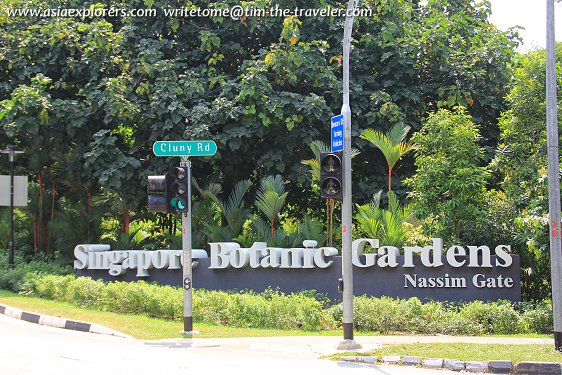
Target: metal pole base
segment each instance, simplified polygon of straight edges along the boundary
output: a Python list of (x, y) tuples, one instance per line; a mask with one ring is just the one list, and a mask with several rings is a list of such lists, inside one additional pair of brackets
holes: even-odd
[(362, 349), (362, 346), (354, 340), (344, 340), (339, 343), (338, 344), (336, 348), (338, 350), (349, 350)]
[(193, 331), (193, 319), (192, 317), (188, 317), (184, 316), (184, 330), (185, 332), (189, 332)]
[(343, 326), (344, 340), (353, 340), (354, 337), (353, 332), (353, 323), (345, 323), (344, 321)]
[[(11, 240), (8, 244), (8, 248), (9, 260), (8, 259), (9, 266), (12, 270), (15, 266), (14, 255), (14, 248), (13, 243)], [(12, 235), (11, 235), (12, 237), (14, 236)]]
[(353, 323), (343, 323), (344, 339), (344, 340), (337, 345), (337, 350), (346, 350), (361, 349), (362, 347), (361, 345), (356, 342), (353, 338)]
[(200, 334), (200, 332), (196, 330), (191, 330), (193, 331), (180, 331), (180, 335), (181, 333), (183, 336), (183, 338), (191, 338)]
[(185, 336), (183, 337), (191, 337), (199, 334), (199, 331), (193, 330), (193, 318), (191, 317), (184, 317), (184, 331), (180, 332)]
[(557, 332), (555, 331), (554, 333), (555, 349), (556, 350), (560, 352), (562, 352), (562, 332)]

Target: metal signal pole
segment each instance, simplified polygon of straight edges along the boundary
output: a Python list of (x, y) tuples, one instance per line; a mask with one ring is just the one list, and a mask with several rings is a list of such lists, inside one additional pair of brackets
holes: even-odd
[(17, 154), (23, 153), (23, 151), (17, 151), (14, 145), (6, 146), (8, 147), (0, 152), (8, 154), (11, 167), (10, 178), (10, 222), (9, 227), (10, 227), (8, 247), (8, 263), (10, 268), (14, 268), (15, 264), (14, 257), (14, 195), (15, 197), (14, 185), (15, 156)]
[(183, 261), (183, 285), (184, 307), (184, 333), (189, 334), (194, 333), (193, 328), (192, 301), (192, 239), (191, 220), (192, 216), (191, 187), (191, 163), (187, 157), (182, 157), (180, 167), (187, 167), (187, 188), (188, 192), (187, 207), (187, 212), (182, 212), (182, 239)]
[(550, 239), (550, 250), (552, 293), (552, 301), (554, 328), (555, 349), (562, 352), (562, 247), (561, 216), (559, 162), (558, 125), (557, 117), (556, 66), (555, 29), (554, 0), (547, 0), (546, 71), (546, 90), (547, 102), (546, 106), (547, 126), (548, 185), (549, 201)]
[(351, 161), (351, 113), (349, 95), (349, 76), (351, 37), (354, 18), (353, 12), (357, 6), (359, 0), (349, 0), (348, 2), (345, 22), (343, 42), (343, 103), (341, 112), (344, 117), (344, 123), (343, 180), (342, 223), (342, 269), (343, 291), (343, 326), (344, 340), (338, 344), (338, 349), (344, 350), (360, 348), (362, 346), (354, 341), (353, 334), (353, 270), (351, 249), (352, 243), (352, 184)]

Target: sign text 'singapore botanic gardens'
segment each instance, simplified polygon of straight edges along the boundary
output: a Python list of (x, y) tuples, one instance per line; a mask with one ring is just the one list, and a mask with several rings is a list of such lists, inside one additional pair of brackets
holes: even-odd
[[(448, 300), (495, 300), (499, 299), (520, 300), (519, 257), (511, 253), (509, 245), (499, 245), (492, 249), (485, 245), (454, 245), (445, 247), (441, 238), (433, 238), (431, 244), (423, 246), (408, 246), (400, 247), (381, 245), (379, 239), (356, 239), (352, 245), (352, 261), (354, 266), (354, 289), (357, 295), (386, 296), (403, 298), (415, 296), (421, 299)], [(294, 292), (302, 290), (314, 290), (336, 300), (341, 298), (337, 290), (337, 282), (341, 275), (341, 260), (335, 247), (316, 247), (316, 241), (304, 241), (302, 248), (286, 248), (268, 247), (266, 243), (256, 242), (249, 248), (244, 248), (234, 242), (209, 243), (209, 252), (202, 250), (193, 250), (194, 269), (193, 282), (195, 288), (219, 290), (238, 290), (251, 289), (259, 292), (268, 288), (277, 288), (283, 292)], [(78, 274), (106, 280), (134, 280), (138, 278), (173, 285), (181, 285), (182, 250), (119, 250), (109, 251), (109, 245), (85, 244), (76, 246), (74, 266)]]

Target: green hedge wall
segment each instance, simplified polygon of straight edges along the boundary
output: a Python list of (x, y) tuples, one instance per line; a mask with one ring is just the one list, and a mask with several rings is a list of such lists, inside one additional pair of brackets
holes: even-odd
[[(430, 334), (461, 334), (466, 335), (532, 333), (546, 333), (552, 330), (552, 309), (547, 303), (512, 305), (509, 301), (457, 303), (453, 304), (432, 301), (423, 304), (418, 298), (400, 299), (359, 296), (354, 298), (354, 317), (357, 330), (384, 333), (400, 332)], [(261, 328), (319, 330), (339, 328), (342, 322), (342, 304), (330, 305), (324, 297), (311, 291), (289, 294), (271, 290), (261, 293), (193, 290), (193, 316), (195, 320), (224, 325)], [(183, 319), (183, 289), (142, 282), (116, 282), (106, 283), (86, 277), (76, 277), (72, 275), (40, 275), (29, 272), (20, 286), (20, 292), (49, 299), (68, 302), (81, 306), (122, 313), (146, 314), (150, 316), (168, 319)]]

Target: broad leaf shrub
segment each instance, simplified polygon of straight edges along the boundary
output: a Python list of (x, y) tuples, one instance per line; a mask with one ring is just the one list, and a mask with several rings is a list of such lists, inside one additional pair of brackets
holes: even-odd
[[(397, 332), (436, 334), (469, 335), (495, 334), (534, 333), (548, 333), (553, 328), (551, 306), (544, 303), (533, 306), (527, 305), (523, 308), (518, 306), (514, 307), (509, 301), (484, 302), (476, 301), (465, 303), (449, 303), (433, 301), (422, 303), (418, 298), (402, 299), (394, 299), (387, 297), (378, 298), (363, 296), (354, 297), (354, 322), (357, 330), (375, 332), (385, 334)], [(328, 308), (339, 326), (342, 322), (342, 303)]]
[(524, 332), (550, 332), (553, 328), (553, 316), (551, 306), (543, 302), (533, 303), (524, 302), (518, 305), (518, 310), (521, 316), (521, 322)]
[(24, 262), (20, 259), (16, 259), (16, 267), (12, 269), (8, 264), (8, 260), (7, 256), (0, 256), (0, 289), (8, 290), (14, 292), (19, 293), (24, 285), (27, 279), (29, 279), (43, 275), (64, 275), (71, 274), (74, 270), (70, 267), (57, 264), (53, 262), (32, 261), (28, 263)]
[[(193, 315), (195, 320), (242, 327), (251, 327), (314, 330), (336, 328), (335, 322), (327, 310), (323, 309), (323, 303), (305, 294), (285, 294), (275, 291), (269, 291), (259, 294), (251, 292), (240, 293), (215, 291), (195, 290), (193, 294)], [(183, 294), (182, 289), (154, 284), (150, 284), (143, 281), (133, 282), (117, 282), (105, 283), (86, 277), (48, 275), (27, 280), (25, 292), (49, 299), (73, 303), (83, 307), (88, 307), (120, 313), (146, 314), (155, 317), (180, 320), (183, 316)]]
[(245, 327), (296, 329), (313, 330), (335, 328), (335, 321), (323, 307), (322, 303), (309, 296), (299, 293), (286, 294), (275, 291), (269, 291), (259, 294), (254, 292), (230, 293), (213, 291), (197, 290), (194, 294), (194, 318), (214, 323)]
[(461, 307), (459, 312), (461, 316), (467, 317), (469, 321), (474, 322), (483, 333), (506, 334), (512, 334), (517, 333), (523, 330), (520, 323), (520, 316), (516, 312), (510, 302), (506, 301), (500, 301), (492, 303), (484, 303), (480, 301), (475, 301)]
[[(478, 335), (483, 334), (544, 333), (552, 331), (552, 309), (547, 303), (513, 305), (510, 301), (457, 303), (449, 303), (433, 301), (423, 303), (418, 298), (400, 299), (357, 296), (354, 300), (354, 312), (355, 324), (358, 331), (384, 333), (405, 332), (409, 333)], [(197, 289), (193, 291), (193, 316), (195, 320), (224, 325), (259, 328), (319, 330), (342, 327), (342, 303), (328, 306), (323, 296), (310, 291), (299, 293), (285, 294), (275, 290), (268, 290), (262, 293), (248, 291), (236, 292), (212, 291)], [(121, 313), (145, 314), (155, 317), (180, 320), (183, 316), (183, 291), (179, 288), (148, 283), (143, 281), (106, 283), (86, 277), (47, 275), (27, 279), (21, 292), (50, 299), (72, 303), (80, 306)]]

